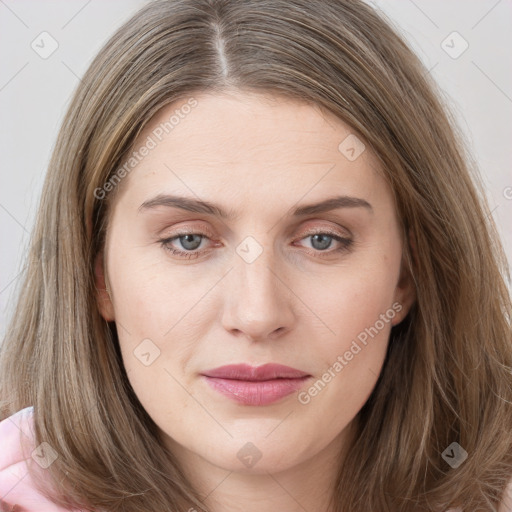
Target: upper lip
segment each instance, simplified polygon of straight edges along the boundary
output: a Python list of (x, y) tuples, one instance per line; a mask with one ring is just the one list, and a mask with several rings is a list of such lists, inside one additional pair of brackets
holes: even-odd
[(255, 367), (246, 364), (239, 364), (223, 366), (203, 372), (202, 375), (210, 377), (249, 381), (263, 381), (284, 378), (301, 378), (309, 376), (309, 374), (288, 366), (273, 363), (270, 363)]

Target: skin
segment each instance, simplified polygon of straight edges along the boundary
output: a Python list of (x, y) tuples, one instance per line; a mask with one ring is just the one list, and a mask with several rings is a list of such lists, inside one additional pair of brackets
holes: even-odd
[[(96, 267), (99, 307), (104, 319), (116, 322), (124, 363), (136, 395), (160, 430), (162, 439), (182, 465), (194, 485), (206, 496), (205, 503), (210, 511), (328, 510), (328, 501), (345, 448), (351, 445), (355, 417), (370, 395), (383, 365), (391, 327), (402, 321), (415, 299), (412, 282), (402, 259), (403, 241), (391, 191), (380, 172), (377, 160), (368, 147), (352, 162), (337, 147), (353, 131), (339, 119), (317, 107), (282, 97), (232, 91), (218, 95), (196, 94), (197, 106), (123, 179), (112, 209), (104, 253), (99, 254)], [(227, 364), (246, 363), (256, 366), (274, 361), (312, 374), (311, 385), (349, 349), (353, 340), (398, 302), (402, 308), (307, 405), (299, 401), (296, 392), (269, 406), (242, 406), (211, 389), (199, 376), (203, 371)], [(239, 215), (234, 220), (162, 206), (139, 210), (144, 202), (162, 193), (207, 200)], [(352, 206), (294, 219), (289, 212), (299, 206), (318, 202), (338, 194), (365, 199), (373, 209)], [(207, 235), (188, 242), (178, 238), (168, 245), (183, 251), (205, 251), (197, 258), (188, 259), (171, 254), (159, 241), (177, 235), (177, 228)], [(140, 135), (133, 148), (141, 147), (155, 128), (184, 102), (164, 107)], [(147, 367), (133, 354), (143, 339), (151, 339), (161, 354)], [(262, 248), (262, 254), (249, 264), (235, 250), (250, 235)], [(262, 456), (251, 468), (244, 465), (236, 454), (250, 441)], [(334, 238), (326, 249), (312, 234), (327, 231), (353, 241), (345, 251)]]

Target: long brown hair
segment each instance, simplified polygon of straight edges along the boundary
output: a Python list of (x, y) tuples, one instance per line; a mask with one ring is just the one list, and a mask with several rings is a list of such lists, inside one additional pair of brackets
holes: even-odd
[[(155, 425), (137, 400), (124, 371), (115, 326), (104, 321), (97, 310), (93, 263), (103, 244), (111, 201), (95, 194), (118, 170), (138, 134), (159, 109), (171, 102), (229, 88), (290, 96), (325, 108), (347, 123), (378, 157), (395, 196), (397, 210), (407, 236), (404, 250), (415, 282), (417, 300), (405, 320), (392, 329), (386, 361), (373, 393), (357, 416), (357, 437), (340, 471), (332, 501), (333, 512), (445, 510), (452, 505), (469, 510), (495, 510), (512, 472), (512, 368), (511, 303), (506, 283), (509, 270), (468, 145), (424, 66), (382, 15), (360, 0), (153, 0), (115, 33), (91, 64), (75, 94), (65, 118), (49, 165), (17, 307), (1, 348), (0, 375), (1, 418), (33, 404), (37, 441), (47, 441), (60, 455), (47, 470), (53, 477), (58, 501), (114, 511), (181, 511), (206, 508), (171, 454), (159, 443)], [(469, 454), (466, 462), (452, 470), (441, 454), (455, 441)]]

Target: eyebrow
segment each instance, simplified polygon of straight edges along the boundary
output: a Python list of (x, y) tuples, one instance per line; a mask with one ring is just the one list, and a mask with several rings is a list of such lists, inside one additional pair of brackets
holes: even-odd
[[(187, 211), (212, 215), (227, 220), (234, 220), (238, 218), (238, 214), (234, 210), (226, 211), (219, 206), (207, 201), (198, 200), (181, 196), (160, 194), (155, 197), (144, 202), (139, 208), (139, 212), (153, 209), (160, 206), (179, 208)], [(292, 211), (292, 215), (296, 217), (322, 213), (341, 208), (348, 208), (363, 207), (373, 214), (373, 209), (370, 203), (361, 198), (342, 195), (326, 199), (322, 201), (301, 206)]]

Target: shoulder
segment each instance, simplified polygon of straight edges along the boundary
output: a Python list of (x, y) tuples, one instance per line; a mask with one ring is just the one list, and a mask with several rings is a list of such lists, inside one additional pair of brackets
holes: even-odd
[(16, 505), (25, 512), (65, 512), (65, 509), (61, 508), (47, 500), (35, 487), (32, 475), (28, 470), (29, 465), (37, 464), (35, 473), (42, 482), (48, 480), (45, 470), (48, 460), (44, 453), (44, 446), (35, 447), (33, 424), (33, 407), (27, 407), (0, 422), (0, 444), (2, 448), (0, 452), (0, 510), (17, 510)]
[(25, 459), (25, 451), (33, 443), (32, 424), (33, 407), (27, 407), (0, 422), (0, 440), (3, 448), (0, 454), (0, 471)]

